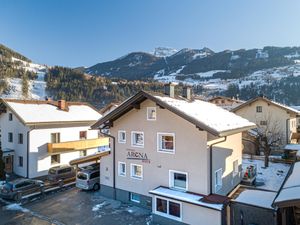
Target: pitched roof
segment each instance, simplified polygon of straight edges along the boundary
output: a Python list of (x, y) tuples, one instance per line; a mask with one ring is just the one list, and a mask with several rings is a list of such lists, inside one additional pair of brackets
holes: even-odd
[(251, 99), (242, 104), (231, 110), (233, 112), (235, 112), (244, 107), (249, 105), (254, 102), (260, 100), (267, 102), (269, 104), (275, 105), (276, 106), (280, 108), (289, 112), (290, 113), (296, 114), (300, 114), (300, 111), (297, 110), (293, 108), (277, 102), (270, 100), (265, 97), (257, 97), (252, 99)]
[(207, 100), (210, 102), (214, 100), (221, 99), (227, 100), (233, 102), (240, 103), (244, 103), (245, 101), (238, 99), (231, 98), (223, 96), (217, 96), (213, 97)]
[(128, 99), (124, 102), (117, 108), (100, 119), (97, 123), (92, 126), (92, 128), (99, 128), (100, 126), (104, 126), (112, 122), (139, 105), (142, 102), (147, 99), (149, 99), (153, 101), (162, 108), (165, 108), (186, 120), (192, 123), (200, 129), (207, 131), (212, 134), (218, 136), (225, 136), (231, 134), (236, 133), (256, 127), (256, 125), (251, 122), (217, 106), (211, 103), (199, 100), (188, 101), (182, 98), (172, 98), (156, 93), (152, 93), (141, 91), (135, 95)]
[(40, 123), (60, 123), (81, 122), (92, 123), (96, 121), (101, 118), (101, 114), (94, 108), (87, 103), (77, 102), (66, 102), (68, 110), (62, 110), (58, 108), (58, 102), (54, 101), (25, 100), (7, 99), (1, 99), (1, 103), (8, 107), (21, 121), (23, 123), (27, 125), (39, 124)]

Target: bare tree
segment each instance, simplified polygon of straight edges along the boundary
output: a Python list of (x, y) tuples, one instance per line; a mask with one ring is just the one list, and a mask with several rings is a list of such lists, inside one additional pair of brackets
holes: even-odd
[(263, 119), (256, 122), (257, 126), (256, 130), (259, 146), (264, 152), (264, 157), (265, 155), (264, 161), (265, 167), (269, 167), (269, 157), (271, 153), (271, 150), (281, 145), (282, 144), (283, 136), (282, 130), (280, 128), (280, 121), (276, 120), (273, 119), (271, 114), (270, 113), (260, 118)]

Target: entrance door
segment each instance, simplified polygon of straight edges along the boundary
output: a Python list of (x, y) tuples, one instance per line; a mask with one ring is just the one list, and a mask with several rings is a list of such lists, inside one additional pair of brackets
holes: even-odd
[(5, 169), (6, 173), (12, 173), (13, 171), (13, 156), (5, 156), (4, 159), (5, 165)]

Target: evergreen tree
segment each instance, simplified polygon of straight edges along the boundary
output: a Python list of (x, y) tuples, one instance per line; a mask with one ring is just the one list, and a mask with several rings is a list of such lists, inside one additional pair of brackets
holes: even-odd
[(5, 166), (3, 159), (3, 152), (0, 148), (0, 180), (4, 180), (6, 179)]

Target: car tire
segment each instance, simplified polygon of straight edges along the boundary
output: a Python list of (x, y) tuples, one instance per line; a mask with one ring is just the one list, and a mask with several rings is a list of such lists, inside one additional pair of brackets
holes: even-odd
[(17, 192), (14, 197), (14, 199), (16, 202), (20, 202), (22, 198), (22, 193), (21, 192)]
[(95, 183), (97, 184), (94, 184), (93, 189), (94, 191), (98, 191), (100, 188), (100, 187), (99, 183)]

